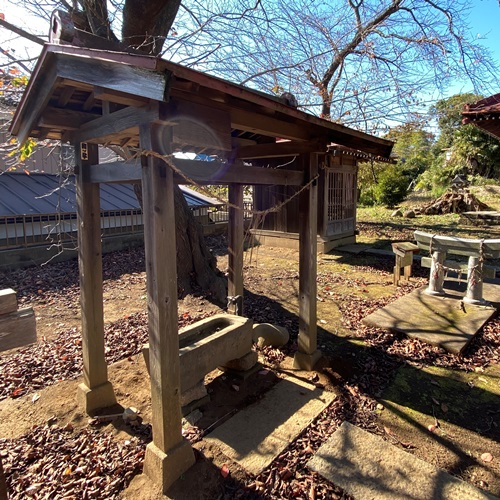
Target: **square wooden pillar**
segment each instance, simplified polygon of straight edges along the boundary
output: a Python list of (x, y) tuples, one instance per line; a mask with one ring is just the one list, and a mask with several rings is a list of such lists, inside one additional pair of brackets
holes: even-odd
[[(233, 312), (243, 315), (243, 295), (244, 291), (243, 280), (243, 257), (244, 235), (243, 185), (239, 184), (230, 184), (228, 190), (229, 211), (228, 236), (228, 297), (241, 297), (240, 301), (235, 301)], [(237, 310), (239, 303), (239, 312)]]
[(98, 164), (98, 146), (94, 144), (86, 144), (76, 143), (75, 148), (76, 167), (75, 172), (76, 194), (78, 225), (78, 249), (82, 327), (83, 383), (78, 386), (77, 397), (79, 403), (88, 414), (97, 409), (112, 406), (116, 401), (112, 386), (108, 379), (107, 364), (105, 359), (104, 336), (102, 260), (100, 209), (100, 189), (99, 184), (93, 184), (88, 180), (87, 169), (91, 164)]
[[(311, 371), (321, 356), (321, 352), (317, 348), (317, 285), (316, 281), (317, 273), (317, 219), (318, 197), (318, 179), (312, 182), (310, 186), (300, 194), (299, 205), (299, 325), (298, 350), (294, 357), (294, 368)], [(308, 182), (316, 177), (318, 173), (318, 154), (311, 153), (301, 155), (301, 160), (305, 173), (305, 181)]]
[[(177, 299), (176, 251), (176, 239), (173, 172), (162, 159), (152, 156), (142, 156), (142, 190), (145, 250), (148, 302), (149, 360), (151, 387), (152, 417), (152, 427), (153, 441), (147, 447), (143, 471), (166, 492), (173, 482), (195, 463), (194, 454), (189, 442), (182, 437), (180, 398), (180, 376)], [(140, 127), (141, 149), (153, 151), (165, 151), (170, 149), (169, 138), (172, 131), (160, 129), (161, 125), (153, 124), (145, 124)], [(160, 138), (168, 144), (159, 144)]]

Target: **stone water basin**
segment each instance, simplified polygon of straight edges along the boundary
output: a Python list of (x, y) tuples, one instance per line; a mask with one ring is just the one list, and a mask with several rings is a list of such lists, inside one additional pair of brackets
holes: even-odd
[[(226, 366), (238, 370), (238, 360), (244, 357), (243, 371), (249, 363), (253, 365), (257, 360), (257, 355), (252, 350), (253, 321), (245, 317), (227, 314), (218, 314), (195, 323), (179, 330), (179, 345), (181, 392), (181, 402), (183, 406), (206, 395), (206, 390), (203, 384), (205, 375), (217, 368)], [(143, 347), (143, 353), (149, 372), (149, 343)]]

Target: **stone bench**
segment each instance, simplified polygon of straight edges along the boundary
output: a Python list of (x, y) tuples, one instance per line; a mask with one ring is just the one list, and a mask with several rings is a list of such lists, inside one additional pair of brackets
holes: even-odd
[[(472, 304), (486, 304), (482, 294), (484, 277), (494, 277), (495, 269), (484, 264), (485, 260), (500, 258), (500, 239), (471, 239), (437, 235), (415, 230), (414, 235), (417, 245), (420, 249), (429, 251), (431, 256), (422, 258), (421, 263), (422, 267), (430, 267), (429, 285), (425, 293), (433, 295), (444, 295), (443, 284), (445, 277), (445, 271), (450, 270), (461, 272), (467, 270), (467, 290), (463, 301)], [(448, 255), (468, 257), (467, 265), (458, 261), (447, 260)]]
[(405, 283), (410, 281), (413, 259), (413, 254), (419, 252), (419, 247), (411, 242), (397, 242), (392, 244), (392, 250), (395, 255), (394, 280), (394, 285), (398, 287), (402, 280), (401, 277), (401, 269), (403, 268)]

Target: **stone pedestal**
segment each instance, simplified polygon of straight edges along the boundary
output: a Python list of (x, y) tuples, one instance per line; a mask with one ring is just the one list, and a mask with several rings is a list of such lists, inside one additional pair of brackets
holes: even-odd
[(88, 414), (90, 414), (98, 409), (112, 406), (117, 403), (112, 384), (109, 381), (91, 389), (87, 385), (82, 383), (78, 386), (77, 393), (77, 401), (79, 406)]
[(429, 285), (427, 289), (426, 288), (426, 293), (430, 295), (444, 295), (443, 285), (444, 281), (444, 271), (443, 267), (446, 256), (446, 252), (434, 251), (432, 254), (432, 263), (430, 272)]
[(152, 442), (147, 444), (143, 471), (155, 484), (162, 485), (164, 495), (172, 484), (195, 463), (195, 458), (193, 450), (191, 446), (187, 440), (183, 439), (177, 445), (169, 450), (165, 453), (162, 451)]
[(293, 368), (301, 370), (311, 371), (322, 356), (321, 351), (317, 350), (310, 354), (297, 351), (294, 357)]

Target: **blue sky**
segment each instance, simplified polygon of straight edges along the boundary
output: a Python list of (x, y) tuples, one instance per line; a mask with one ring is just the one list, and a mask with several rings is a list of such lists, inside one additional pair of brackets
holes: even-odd
[[(500, 77), (500, 5), (499, 0), (473, 0), (470, 12), (469, 22), (471, 34), (476, 38), (481, 39), (483, 45), (490, 50), (492, 56), (498, 68)], [(461, 82), (457, 82), (455, 86), (448, 90), (447, 94), (451, 95), (454, 93), (472, 91), (470, 84)], [(500, 93), (500, 88), (496, 91)]]

